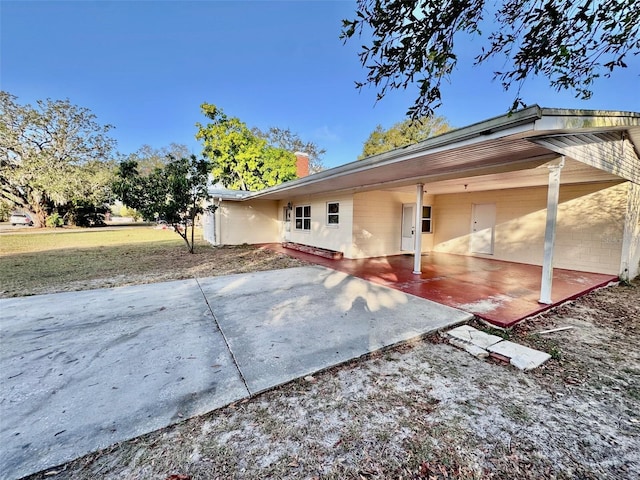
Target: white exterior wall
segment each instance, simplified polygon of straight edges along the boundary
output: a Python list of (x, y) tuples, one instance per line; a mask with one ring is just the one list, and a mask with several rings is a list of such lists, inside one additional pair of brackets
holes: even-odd
[[(496, 221), (494, 255), (473, 254), (482, 257), (538, 265), (542, 265), (546, 212), (546, 187), (531, 188), (445, 195), (436, 196), (434, 207), (434, 251), (469, 255), (472, 204), (496, 203)], [(613, 274), (619, 274), (627, 201), (628, 184), (613, 185), (609, 184), (596, 184), (561, 186), (560, 191), (554, 261), (554, 267), (593, 272)]]
[[(291, 228), (287, 239), (292, 242), (342, 252), (346, 258), (351, 258), (352, 244), (353, 198), (351, 194), (338, 194), (311, 198), (295, 198), (289, 201), (292, 205), (291, 218)], [(295, 206), (311, 206), (311, 230), (295, 230)], [(327, 221), (327, 206), (328, 202), (339, 202), (339, 225), (329, 225)], [(287, 203), (283, 201), (278, 204), (278, 216), (280, 227), (279, 240), (284, 239), (283, 224), (283, 210)]]
[[(373, 191), (354, 194), (353, 201), (353, 245), (352, 258), (363, 258), (408, 253), (401, 250), (402, 204), (416, 204), (416, 194), (411, 192)], [(433, 234), (423, 234), (422, 243), (422, 252), (431, 251), (433, 243)], [(433, 206), (434, 196), (426, 194), (423, 202), (425, 206), (429, 205)], [(437, 220), (433, 217), (432, 222), (433, 228), (437, 228)]]
[(622, 255), (620, 269), (620, 275), (625, 280), (630, 280), (640, 275), (640, 185), (635, 183), (629, 182), (628, 187), (627, 214), (622, 245)]
[(255, 200), (243, 202), (223, 201), (216, 212), (216, 238), (219, 239), (219, 244), (230, 245), (269, 243), (274, 243), (279, 241), (278, 203), (274, 201), (263, 201)]

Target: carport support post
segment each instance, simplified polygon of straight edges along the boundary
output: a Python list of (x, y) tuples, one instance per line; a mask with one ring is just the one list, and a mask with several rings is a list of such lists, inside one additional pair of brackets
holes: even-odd
[(416, 187), (416, 208), (415, 217), (414, 240), (414, 267), (413, 274), (421, 274), (421, 265), (422, 231), (422, 221), (423, 199), (424, 193), (423, 184), (419, 183)]
[(553, 273), (553, 258), (556, 232), (557, 216), (557, 211), (559, 198), (560, 174), (565, 162), (565, 157), (563, 156), (557, 165), (549, 165), (549, 176), (547, 206), (547, 211), (544, 246), (544, 254), (542, 272), (540, 298), (539, 303), (548, 304), (552, 303), (551, 296)]

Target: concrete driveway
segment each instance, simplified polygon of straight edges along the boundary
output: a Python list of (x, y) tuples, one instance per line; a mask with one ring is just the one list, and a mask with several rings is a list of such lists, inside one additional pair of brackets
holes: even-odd
[(470, 314), (322, 267), (300, 268), (146, 285), (0, 300), (0, 478), (14, 479), (67, 462), (85, 454), (207, 412), (281, 384), (362, 355), (470, 319)]

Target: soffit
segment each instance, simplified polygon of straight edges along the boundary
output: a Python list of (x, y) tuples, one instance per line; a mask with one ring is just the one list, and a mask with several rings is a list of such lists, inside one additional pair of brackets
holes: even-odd
[(343, 175), (338, 175), (328, 178), (320, 178), (314, 183), (311, 178), (299, 185), (293, 184), (259, 195), (261, 199), (284, 199), (302, 195), (312, 196), (328, 192), (355, 191), (402, 187), (419, 183), (430, 183), (464, 177), (496, 174), (533, 168), (544, 164), (557, 156), (554, 152), (523, 139), (515, 138), (502, 138), (431, 153), (424, 153), (398, 163), (392, 163), (366, 167), (359, 171), (351, 171)]
[[(550, 161), (538, 166), (523, 170), (476, 176), (470, 176), (428, 183), (424, 184), (425, 193), (437, 195), (444, 194), (518, 188), (547, 186), (549, 177), (549, 166), (557, 164), (557, 161)], [(616, 176), (571, 159), (565, 159), (565, 165), (561, 171), (560, 181), (562, 185), (605, 182), (618, 183), (624, 181)], [(407, 187), (384, 189), (392, 191), (415, 192), (415, 187)]]
[[(482, 182), (473, 182), (487, 189), (513, 188), (519, 186), (546, 185), (546, 168), (541, 169), (547, 162), (557, 159), (561, 154), (554, 146), (535, 143), (535, 139), (550, 135), (559, 136), (581, 134), (587, 137), (591, 134), (611, 135), (607, 132), (627, 132), (636, 152), (640, 143), (640, 115), (630, 112), (569, 111), (532, 107), (508, 116), (498, 117), (434, 137), (416, 144), (338, 167), (253, 194), (249, 198), (280, 200), (319, 195), (329, 192), (345, 192), (402, 188), (420, 183), (431, 186), (438, 184), (445, 190), (453, 185), (470, 184), (464, 180), (484, 178)], [(619, 177), (585, 165), (571, 166), (562, 177), (569, 183), (581, 183), (593, 181), (620, 181)]]

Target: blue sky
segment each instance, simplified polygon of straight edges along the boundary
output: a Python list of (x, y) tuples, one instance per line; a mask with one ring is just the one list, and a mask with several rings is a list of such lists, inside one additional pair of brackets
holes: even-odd
[[(366, 76), (357, 56), (361, 40), (352, 40), (345, 46), (339, 38), (342, 18), (352, 18), (356, 1), (102, 1), (1, 1), (0, 5), (1, 31), (0, 88), (17, 96), (20, 103), (32, 103), (42, 98), (65, 99), (91, 110), (101, 122), (116, 126), (112, 132), (121, 153), (132, 153), (145, 143), (159, 148), (173, 142), (186, 144), (198, 155), (202, 146), (195, 140), (196, 122), (207, 122), (199, 107), (204, 102), (212, 103), (251, 126), (264, 129), (270, 126), (288, 128), (327, 150), (324, 165), (329, 168), (355, 160), (370, 132), (379, 124), (387, 127), (403, 118), (415, 95), (414, 90), (395, 92), (376, 104), (374, 89), (356, 90), (353, 82)], [(470, 68), (470, 63), (478, 49), (478, 43), (459, 44), (460, 64), (443, 90), (443, 105), (437, 112), (458, 128), (506, 112), (514, 95), (503, 92), (499, 82), (492, 81), (492, 67)], [(629, 69), (597, 83), (591, 101), (576, 100), (570, 92), (556, 93), (543, 80), (528, 82), (523, 91), (524, 102), (550, 107), (604, 109), (640, 111), (639, 79), (640, 55), (629, 59)]]

